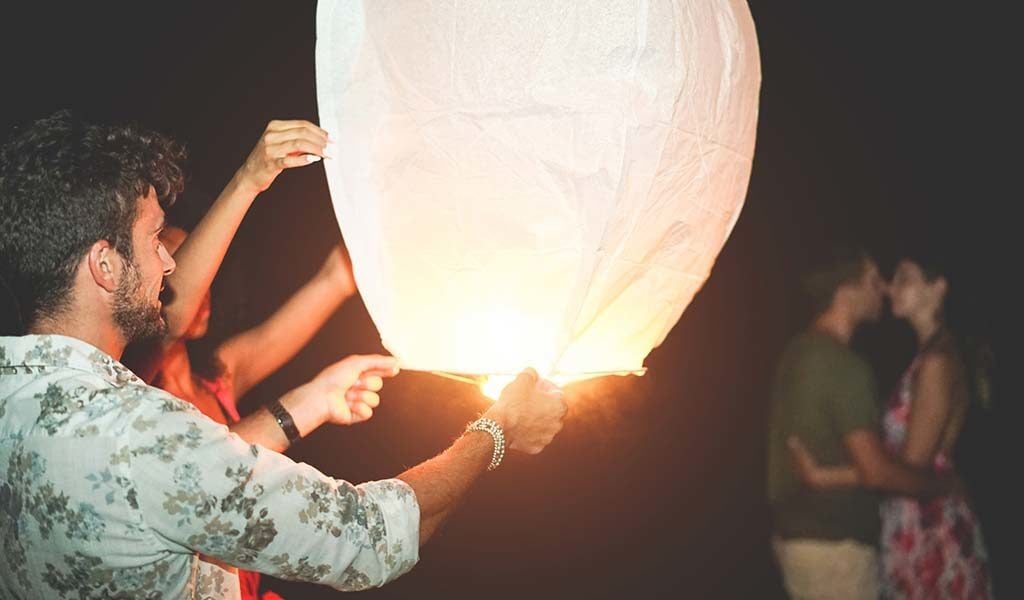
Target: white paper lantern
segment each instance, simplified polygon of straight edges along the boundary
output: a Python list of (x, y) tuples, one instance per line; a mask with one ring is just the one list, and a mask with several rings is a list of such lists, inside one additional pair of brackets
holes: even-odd
[(742, 0), (634, 0), (322, 1), (318, 4), (316, 64), (320, 122), (339, 142), (333, 158), (324, 163), (338, 220), (351, 255), (360, 292), (386, 346), (406, 368), (472, 374), (513, 373), (532, 365), (544, 374), (573, 376), (640, 369), (650, 350), (661, 343), (707, 277), (740, 212), (749, 180), (754, 144), (761, 70), (751, 13)]

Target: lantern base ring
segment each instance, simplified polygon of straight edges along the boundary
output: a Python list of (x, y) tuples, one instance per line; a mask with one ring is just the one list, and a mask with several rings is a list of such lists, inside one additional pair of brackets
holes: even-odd
[[(545, 377), (553, 379), (557, 378), (561, 379), (574, 380), (592, 378), (604, 376), (624, 376), (629, 375), (642, 376), (646, 374), (647, 370), (646, 368), (631, 370), (603, 371), (597, 371), (573, 373), (555, 373)], [(485, 382), (490, 377), (505, 377), (514, 378), (518, 373), (461, 374), (443, 371), (426, 371), (432, 374), (458, 381), (475, 385), (480, 385)]]

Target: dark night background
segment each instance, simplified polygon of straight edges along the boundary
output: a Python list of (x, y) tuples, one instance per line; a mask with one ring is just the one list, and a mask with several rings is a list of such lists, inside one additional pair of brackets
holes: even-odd
[[(499, 471), (482, 478), (444, 530), (422, 550), (422, 561), (409, 575), (364, 597), (610, 597), (783, 598), (771, 557), (764, 492), (765, 432), (771, 371), (784, 343), (807, 321), (796, 282), (800, 270), (833, 238), (865, 241), (887, 266), (902, 244), (938, 243), (958, 258), (956, 274), (972, 329), (989, 337), (996, 348), (995, 406), (975, 413), (964, 436), (961, 466), (978, 506), (993, 561), (997, 598), (1019, 598), (1016, 521), (1020, 410), (1010, 354), (1013, 334), (1011, 243), (1018, 241), (1010, 217), (1020, 197), (1011, 166), (1010, 81), (1020, 78), (1019, 43), (1009, 35), (1010, 17), (998, 3), (752, 1), (751, 6), (759, 37), (763, 74), (758, 141), (746, 207), (708, 282), (663, 345), (647, 358), (648, 377), (598, 382), (573, 392), (573, 417), (554, 444), (538, 457), (510, 456)], [(189, 146), (191, 183), (172, 215), (189, 228), (243, 160), (270, 118), (317, 119), (313, 62), (315, 2), (275, 3), (150, 3), (51, 5), (24, 15), (5, 8), (0, 126), (8, 127), (66, 106), (95, 119), (133, 120), (174, 136)], [(234, 242), (214, 289), (214, 336), (221, 337), (261, 321), (316, 270), (329, 247), (339, 241), (321, 165), (285, 173), (256, 201)], [(372, 422), (352, 428), (324, 427), (290, 453), (332, 475), (356, 481), (388, 477), (442, 450), (485, 405), (469, 386), (407, 372), (385, 387), (381, 407)], [(298, 384), (344, 354), (381, 350), (375, 329), (358, 298), (343, 307), (299, 356), (245, 398), (244, 412)], [(885, 393), (913, 351), (908, 329), (885, 322), (860, 335), (858, 346), (873, 358)], [(287, 598), (336, 597), (330, 589), (270, 581)]]

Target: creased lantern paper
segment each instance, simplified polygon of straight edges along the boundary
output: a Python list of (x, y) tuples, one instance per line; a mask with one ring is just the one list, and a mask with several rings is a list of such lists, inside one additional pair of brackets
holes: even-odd
[(751, 169), (761, 74), (755, 32), (747, 4), (738, 0), (621, 1), (322, 1), (318, 4), (316, 70), (320, 123), (338, 142), (333, 158), (324, 162), (336, 214), (352, 258), (358, 287), (385, 345), (406, 368), (472, 374), (513, 373), (532, 365), (543, 374), (577, 375), (639, 369), (650, 350), (661, 343), (707, 277), (740, 212)]

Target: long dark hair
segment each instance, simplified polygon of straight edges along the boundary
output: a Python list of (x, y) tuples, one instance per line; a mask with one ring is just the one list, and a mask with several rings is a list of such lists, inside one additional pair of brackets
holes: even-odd
[(215, 352), (223, 340), (206, 335), (198, 339), (186, 341), (186, 348), (193, 373), (200, 378), (210, 381), (219, 380), (225, 373), (226, 367)]
[(944, 249), (924, 247), (907, 250), (901, 254), (901, 259), (917, 265), (926, 281), (933, 282), (943, 277), (947, 284), (946, 296), (939, 319), (951, 337), (963, 361), (971, 402), (987, 409), (992, 405), (992, 376), (995, 357), (990, 333), (984, 321), (985, 310), (973, 302), (968, 290), (966, 271), (968, 267)]
[[(149, 384), (158, 387), (163, 387), (163, 377), (162, 368), (164, 357), (159, 340), (149, 340), (140, 342), (134, 342), (128, 345), (121, 359), (122, 363)], [(207, 335), (195, 340), (184, 341), (193, 375), (208, 381), (214, 381), (225, 375), (226, 367), (218, 357), (216, 351), (222, 339)]]

